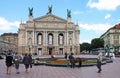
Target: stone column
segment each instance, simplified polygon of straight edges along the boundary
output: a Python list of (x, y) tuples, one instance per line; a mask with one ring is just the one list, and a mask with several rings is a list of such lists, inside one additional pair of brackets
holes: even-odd
[(37, 43), (37, 34), (38, 33), (34, 32), (35, 36), (34, 34), (34, 40), (35, 44), (34, 44), (36, 47)]
[(46, 44), (46, 40), (45, 42), (46, 38), (46, 33), (47, 32), (43, 31), (43, 46), (47, 45)]
[(73, 36), (72, 34), (73, 39), (72, 48), (74, 54), (74, 50), (75, 40), (75, 34), (74, 36), (75, 32), (73, 30)]
[(79, 31), (76, 31), (76, 38), (77, 36), (76, 41), (76, 53), (79, 54), (80, 54), (80, 50), (79, 39)]
[(75, 32), (73, 30), (73, 44), (72, 45), (76, 44), (75, 43)]
[[(77, 34), (77, 42), (79, 42), (79, 32), (77, 32), (76, 36)], [(76, 44), (79, 45), (79, 43)]]
[(45, 42), (45, 54), (49, 54), (47, 53), (48, 49), (47, 51), (48, 40), (47, 31), (45, 31), (45, 40), (44, 38)]
[(68, 35), (68, 31), (66, 31), (65, 34), (65, 43), (67, 53), (69, 50), (68, 51), (69, 45), (69, 40)]
[(27, 30), (25, 34), (26, 36), (26, 41), (25, 48), (26, 46), (25, 51), (27, 49), (28, 43), (27, 45), (28, 41), (28, 32)]
[(58, 32), (56, 30), (54, 33), (54, 39), (55, 41), (54, 42), (55, 46), (58, 46)]
[(64, 46), (67, 46), (67, 38), (66, 40), (67, 33), (65, 31), (64, 38)]
[(49, 45), (48, 44), (48, 41), (47, 30), (45, 33), (45, 46)]
[(55, 42), (55, 54), (58, 54), (58, 33), (59, 35), (58, 31), (55, 31), (55, 38), (54, 36)]
[(37, 47), (36, 49), (37, 43), (37, 34), (35, 30), (34, 33), (34, 53), (38, 52), (37, 51)]

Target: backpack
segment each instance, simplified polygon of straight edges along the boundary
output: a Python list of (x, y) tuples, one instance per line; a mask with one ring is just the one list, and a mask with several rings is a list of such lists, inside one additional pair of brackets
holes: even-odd
[(14, 64), (19, 64), (20, 61), (19, 56), (14, 56)]

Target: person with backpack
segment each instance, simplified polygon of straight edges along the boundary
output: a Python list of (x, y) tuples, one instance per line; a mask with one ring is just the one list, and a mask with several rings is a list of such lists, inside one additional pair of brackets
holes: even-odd
[(15, 53), (14, 57), (14, 61), (13, 59), (16, 71), (16, 75), (17, 74), (21, 73), (19, 71), (20, 57), (18, 54), (18, 53)]
[(65, 56), (66, 62), (66, 66), (69, 67), (70, 65), (69, 55), (66, 51)]

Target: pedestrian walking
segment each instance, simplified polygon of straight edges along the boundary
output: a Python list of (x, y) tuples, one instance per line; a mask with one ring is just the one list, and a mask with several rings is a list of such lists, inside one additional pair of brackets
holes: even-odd
[(7, 68), (6, 70), (6, 74), (11, 74), (11, 70), (13, 63), (13, 58), (10, 52), (6, 55), (6, 62), (5, 60)]
[(65, 56), (66, 62), (66, 66), (69, 67), (70, 65), (69, 55), (66, 51)]
[(15, 53), (14, 58), (14, 65), (16, 70), (16, 74), (19, 74), (20, 73), (19, 70), (20, 59), (20, 55), (19, 57), (18, 53)]
[(71, 68), (74, 68), (75, 66), (75, 62), (74, 53), (71, 53), (71, 55), (69, 57), (71, 65)]
[(103, 70), (101, 68), (102, 58), (102, 53), (99, 49), (98, 51), (98, 55), (97, 62), (98, 73), (99, 73)]
[(28, 73), (28, 71), (30, 63), (30, 59), (27, 53), (26, 53), (24, 57), (23, 58), (23, 63), (25, 66), (25, 72)]
[(32, 68), (32, 56), (30, 52), (29, 54), (28, 57), (29, 55), (30, 64), (30, 68)]

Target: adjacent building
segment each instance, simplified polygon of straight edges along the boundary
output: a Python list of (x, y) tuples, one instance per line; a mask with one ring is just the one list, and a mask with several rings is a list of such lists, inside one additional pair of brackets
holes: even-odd
[(37, 18), (33, 18), (33, 14), (32, 12), (33, 8), (29, 8), (29, 17), (28, 21), (25, 22), (27, 23), (21, 23), (18, 32), (18, 52), (21, 53), (29, 52), (33, 54), (42, 55), (49, 55), (53, 54), (58, 55), (56, 54), (60, 55), (64, 54), (66, 52), (70, 53), (73, 52), (75, 54), (79, 54), (80, 52), (79, 38), (80, 32), (79, 27), (76, 23), (76, 25), (72, 22), (71, 11), (69, 10), (67, 10), (67, 19), (64, 19), (53, 14), (52, 13), (52, 8), (50, 5), (48, 8), (48, 12), (44, 15)]
[(104, 45), (105, 47), (108, 46), (114, 51), (112, 52), (116, 52), (116, 53), (120, 52), (120, 23), (118, 24), (117, 24), (111, 28), (106, 31), (106, 32), (100, 37), (104, 39), (105, 43)]
[(18, 34), (16, 33), (3, 33), (0, 37), (0, 52), (6, 52), (10, 50), (10, 51), (17, 52), (18, 50)]

